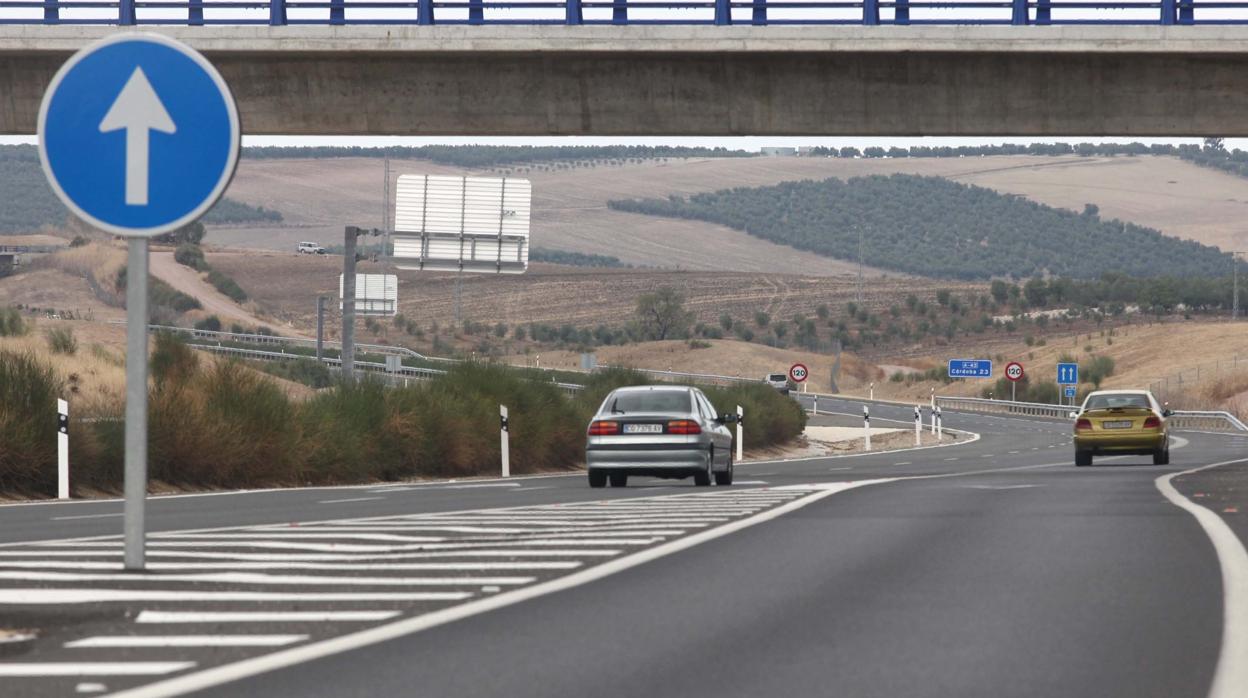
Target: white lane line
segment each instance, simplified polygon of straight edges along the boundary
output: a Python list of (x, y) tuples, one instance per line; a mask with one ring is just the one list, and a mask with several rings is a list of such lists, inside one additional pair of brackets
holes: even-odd
[(765, 485), (770, 484), (766, 481), (756, 480), (749, 481), (739, 481), (734, 484), (740, 485)]
[(389, 533), (320, 533), (312, 529), (306, 531), (290, 529), (259, 532), (222, 533), (215, 534), (203, 533), (188, 534), (164, 533), (151, 537), (158, 540), (187, 541), (212, 540), (227, 542), (240, 541), (284, 539), (288, 538), (301, 539), (341, 539), (404, 542), (443, 542), (449, 538), (438, 536), (408, 536)]
[(521, 487), (521, 483), (515, 482), (508, 482), (506, 483), (493, 483), (450, 485), (439, 486), (431, 489), (441, 490), (450, 489), (464, 489), (479, 488), (502, 487)]
[[(498, 550), (479, 549), (475, 550), (439, 551), (408, 553), (360, 554), (335, 554), (329, 553), (299, 554), (230, 553), (150, 550), (146, 553), (149, 558), (165, 557), (201, 559), (265, 561), (333, 561), (374, 560), (397, 560), (456, 557), (608, 557), (621, 553), (619, 549), (572, 549)], [(12, 557), (36, 558), (49, 557), (105, 557), (116, 558), (119, 553), (115, 549), (90, 551), (22, 551), (0, 552), (0, 559)], [(572, 540), (567, 543), (580, 543), (584, 541)]]
[(156, 574), (126, 573), (112, 574), (57, 572), (0, 571), (0, 580), (66, 582), (99, 581), (128, 582), (186, 582), (232, 584), (326, 585), (341, 586), (455, 586), (510, 585), (526, 584), (535, 580), (531, 577), (471, 577), (463, 576), (435, 577), (376, 577), (342, 576), (274, 575), (255, 573), (235, 572), (193, 574)]
[(852, 468), (850, 467), (839, 467), (835, 468), (832, 468), (828, 469), (829, 472), (846, 471), (852, 470)]
[(953, 461), (957, 461), (960, 459), (956, 457), (952, 457), (950, 458), (945, 458), (944, 461), (949, 462)]
[[(306, 562), (256, 562), (233, 561), (229, 562), (146, 562), (147, 570), (271, 570), (276, 569), (370, 571), (382, 570), (393, 571), (429, 570), (474, 571), (507, 570), (553, 570), (574, 569), (583, 563), (573, 561), (515, 562), (385, 563), (332, 562), (328, 563)], [(0, 569), (64, 569), (97, 570), (121, 572), (125, 567), (119, 562), (64, 560), (6, 561), (0, 560)]]
[(56, 521), (87, 519), (118, 517), (124, 515), (120, 512), (115, 513), (96, 514), (88, 515), (82, 515), (68, 516), (52, 517), (51, 520)]
[(1020, 452), (1016, 450), (1014, 451), (1008, 451), (1008, 454), (1011, 455), (1019, 454)]
[(536, 487), (525, 487), (512, 491), (521, 492), (528, 492), (540, 490), (554, 489), (556, 486), (540, 486)]
[(913, 463), (908, 461), (903, 461), (905, 462), (900, 462), (894, 463), (894, 466), (901, 466), (910, 465)]
[(274, 647), (283, 646), (306, 640), (309, 636), (305, 634), (277, 635), (260, 635), (187, 635), (165, 636), (95, 636), (65, 643), (63, 647), (72, 649), (87, 648), (159, 648), (176, 647), (180, 648), (203, 647)]
[(194, 601), (217, 602), (285, 602), (328, 601), (357, 602), (370, 601), (460, 601), (473, 596), (468, 592), (428, 592), (342, 593), (226, 592), (103, 589), (61, 589), (18, 588), (0, 590), (0, 604), (17, 605), (39, 605), (153, 601), (183, 602)]
[(373, 501), (385, 499), (383, 497), (359, 497), (355, 498), (350, 498), (327, 500), (318, 501), (318, 504), (333, 504), (354, 502)]
[(1212, 542), (1222, 571), (1223, 615), (1221, 646), (1213, 680), (1208, 696), (1212, 698), (1243, 698), (1248, 681), (1248, 550), (1224, 520), (1212, 510), (1194, 503), (1174, 488), (1171, 482), (1173, 478), (1227, 465), (1243, 463), (1245, 459), (1212, 464), (1158, 477), (1154, 484), (1170, 502), (1194, 516)]
[(162, 675), (194, 667), (196, 662), (174, 661), (172, 662), (53, 662), (31, 663), (0, 663), (0, 677), (53, 677), (76, 676), (121, 676)]
[(107, 685), (102, 683), (90, 682), (80, 682), (75, 687), (75, 693), (102, 693), (107, 691)]
[(134, 622), (142, 624), (222, 623), (262, 622), (266, 623), (285, 622), (362, 622), (386, 620), (399, 616), (402, 612), (391, 610), (367, 611), (302, 611), (280, 612), (265, 611), (261, 612), (230, 611), (220, 612), (190, 611), (162, 611), (142, 610)]
[(545, 595), (573, 588), (687, 549), (779, 517), (839, 492), (857, 487), (895, 481), (890, 478), (832, 484), (758, 514), (627, 555), (566, 576), (436, 611), (326, 640), (257, 657), (158, 682), (115, 694), (115, 698), (161, 698), (190, 692), (389, 640)]
[[(375, 553), (464, 549), (479, 547), (491, 547), (563, 545), (573, 542), (577, 545), (593, 546), (598, 545), (646, 545), (656, 541), (648, 538), (630, 539), (575, 539), (571, 540), (549, 539), (539, 539), (516, 541), (417, 544), (409, 545), (383, 545), (290, 543), (270, 541), (243, 542), (237, 543), (218, 541), (149, 541), (147, 554), (151, 555), (154, 550), (177, 548), (247, 548), (285, 550), (299, 550), (311, 552), (342, 552)], [(121, 548), (122, 541), (99, 541), (90, 543), (58, 543), (57, 546), (74, 547), (81, 546), (86, 547)]]

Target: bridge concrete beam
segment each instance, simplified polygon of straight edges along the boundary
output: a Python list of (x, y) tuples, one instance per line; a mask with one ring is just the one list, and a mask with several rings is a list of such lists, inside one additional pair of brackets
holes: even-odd
[[(730, 135), (1248, 136), (1248, 27), (564, 27), (560, 26), (302, 27), (176, 27), (158, 29), (207, 53), (236, 93), (246, 134), (409, 135)], [(118, 29), (105, 27), (1, 27), (0, 32), (0, 133), (33, 134), (41, 94), (60, 64), (74, 49)]]

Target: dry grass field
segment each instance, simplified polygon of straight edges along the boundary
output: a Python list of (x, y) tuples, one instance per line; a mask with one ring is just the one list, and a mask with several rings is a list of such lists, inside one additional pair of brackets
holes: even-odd
[[(608, 199), (683, 195), (726, 188), (768, 185), (782, 181), (902, 173), (941, 176), (1022, 196), (1054, 206), (1080, 211), (1087, 202), (1097, 204), (1104, 218), (1119, 218), (1227, 249), (1239, 249), (1248, 244), (1248, 232), (1239, 224), (1248, 210), (1248, 180), (1165, 157), (992, 156), (979, 158), (881, 159), (772, 158), (671, 160), (586, 168), (518, 171), (511, 173), (532, 179), (534, 186), (534, 246), (616, 256), (629, 264), (696, 270), (722, 270), (828, 276), (854, 272), (854, 265), (792, 250), (723, 227), (695, 221), (674, 221), (612, 211), (605, 206)], [(382, 160), (367, 157), (318, 160), (244, 160), (228, 193), (232, 198), (282, 211), (286, 222), (280, 227), (213, 227), (209, 241), (221, 245), (292, 250), (299, 239), (338, 244), (344, 225), (379, 226), (382, 219)], [(393, 173), (482, 174), (421, 161), (392, 161)]]
[[(1050, 381), (1054, 379), (1059, 358), (1066, 355), (1082, 362), (1092, 355), (1104, 355), (1115, 359), (1115, 372), (1103, 382), (1103, 388), (1148, 388), (1152, 382), (1164, 381), (1176, 408), (1196, 409), (1231, 406), (1234, 401), (1244, 401), (1243, 393), (1248, 390), (1248, 334), (1244, 324), (1213, 321), (1187, 321), (1169, 320), (1161, 323), (1146, 322), (1116, 327), (1113, 331), (1072, 333), (1055, 330), (1044, 336), (1045, 345), (1029, 347), (1019, 342), (986, 350), (982, 344), (955, 345), (905, 363), (916, 368), (944, 366), (949, 358), (997, 358), (1002, 361), (1020, 361), (1030, 376), (1037, 380)], [(895, 383), (877, 384), (877, 394), (902, 399), (922, 399), (934, 385), (941, 394), (977, 396), (989, 381), (964, 380), (944, 387), (934, 383), (917, 383), (911, 386)], [(994, 366), (999, 375), (1003, 366)], [(1182, 384), (1176, 377), (1182, 373)]]
[[(750, 320), (759, 309), (785, 321), (798, 313), (813, 316), (817, 307), (825, 303), (839, 311), (854, 298), (856, 285), (852, 278), (749, 273), (606, 269), (592, 269), (536, 264), (525, 276), (464, 274), (462, 297), (463, 318), (474, 322), (515, 324), (530, 323), (619, 326), (634, 318), (637, 296), (665, 285), (678, 287), (687, 297), (686, 307), (695, 313), (699, 322), (716, 323), (724, 312), (739, 320)], [(250, 252), (211, 252), (207, 261), (236, 280), (257, 302), (259, 311), (304, 332), (314, 329), (317, 294), (336, 298), (341, 258), (254, 251)], [(424, 326), (454, 321), (454, 275), (399, 271), (399, 311)], [(912, 293), (924, 299), (934, 299), (937, 289), (983, 292), (982, 286), (950, 282), (872, 277), (866, 280), (870, 308), (883, 311)], [(359, 273), (391, 273), (387, 265), (361, 262)]]

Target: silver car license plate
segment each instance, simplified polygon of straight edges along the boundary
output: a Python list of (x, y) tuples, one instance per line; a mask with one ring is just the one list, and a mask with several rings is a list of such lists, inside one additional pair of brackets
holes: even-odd
[(1132, 428), (1133, 422), (1129, 420), (1124, 421), (1103, 421), (1101, 426), (1105, 429), (1127, 429)]
[(662, 425), (658, 424), (625, 424), (623, 430), (625, 434), (657, 434), (662, 433)]

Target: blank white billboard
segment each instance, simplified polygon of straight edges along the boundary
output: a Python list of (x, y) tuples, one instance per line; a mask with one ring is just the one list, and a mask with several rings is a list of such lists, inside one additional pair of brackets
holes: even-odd
[[(356, 274), (355, 310), (358, 315), (379, 315), (392, 316), (397, 313), (397, 276), (393, 275), (373, 274)], [(340, 311), (344, 295), (344, 276), (339, 274), (339, 285)]]
[(528, 267), (532, 185), (527, 179), (420, 175), (401, 175), (397, 183), (393, 252), (398, 268), (407, 269), (488, 273), (523, 273)]

